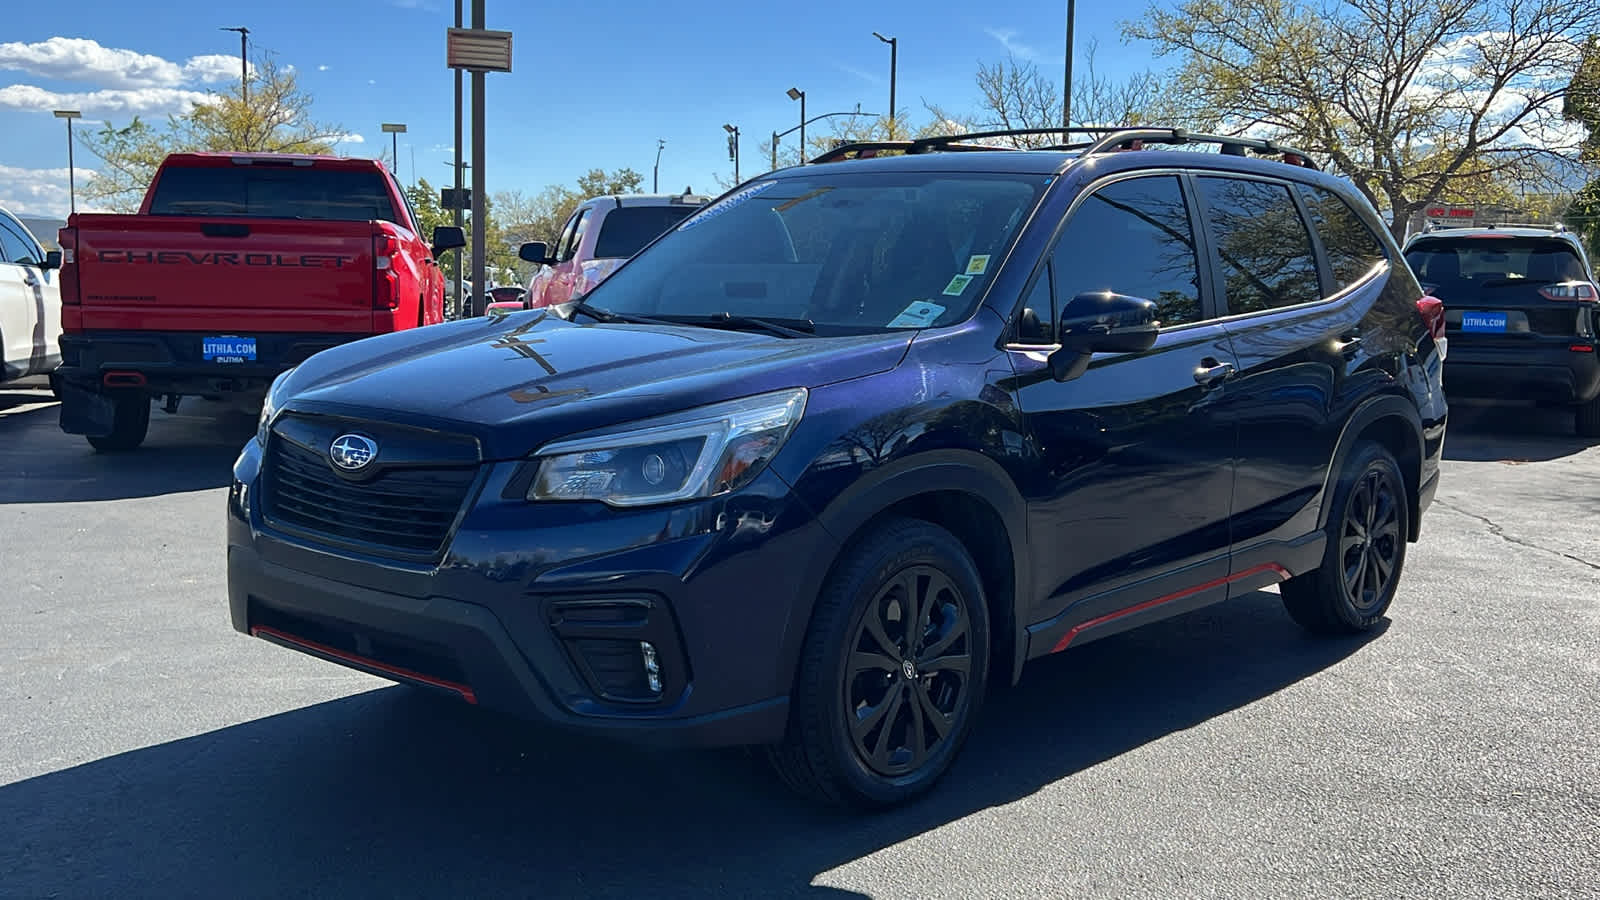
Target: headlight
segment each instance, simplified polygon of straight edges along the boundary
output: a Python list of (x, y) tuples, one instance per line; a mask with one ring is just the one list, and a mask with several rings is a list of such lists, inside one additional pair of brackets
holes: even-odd
[(803, 415), (808, 391), (797, 388), (716, 404), (546, 445), (534, 453), (540, 465), (526, 496), (529, 500), (594, 500), (623, 508), (712, 496), (737, 489), (749, 483), (777, 453)]
[(258, 422), (257, 439), (265, 447), (268, 430), (278, 411), (278, 407), (281, 400), (279, 393), (283, 382), (295, 371), (292, 367), (275, 377), (266, 393)]

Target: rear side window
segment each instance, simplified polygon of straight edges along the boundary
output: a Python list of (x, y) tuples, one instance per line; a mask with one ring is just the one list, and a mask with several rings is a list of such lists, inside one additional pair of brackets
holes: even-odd
[(1198, 321), (1203, 317), (1200, 304), (1198, 260), (1189, 211), (1177, 176), (1146, 176), (1119, 181), (1100, 189), (1081, 203), (1065, 227), (1052, 257), (1057, 310), (1083, 292), (1109, 291), (1150, 300), (1158, 304), (1158, 317), (1163, 328)]
[(622, 207), (611, 210), (603, 220), (596, 240), (594, 257), (598, 259), (631, 257), (656, 237), (677, 224), (698, 207), (684, 205)]
[(1287, 185), (1233, 178), (1208, 176), (1196, 178), (1205, 212), (1208, 231), (1224, 276), (1226, 305), (1231, 314), (1249, 313), (1319, 301), (1322, 296), (1318, 270), (1310, 236)]
[(1382, 244), (1364, 220), (1342, 198), (1323, 188), (1301, 185), (1302, 197), (1327, 254), (1337, 291), (1361, 280), (1388, 258)]
[(0, 262), (22, 265), (38, 265), (42, 260), (32, 242), (26, 238), (20, 227), (15, 225), (9, 217), (0, 217)]
[(376, 172), (326, 168), (233, 166), (223, 167), (169, 168), (162, 172), (156, 184), (150, 212), (155, 215), (178, 216), (249, 217), (352, 221), (382, 220), (399, 223), (382, 176)]

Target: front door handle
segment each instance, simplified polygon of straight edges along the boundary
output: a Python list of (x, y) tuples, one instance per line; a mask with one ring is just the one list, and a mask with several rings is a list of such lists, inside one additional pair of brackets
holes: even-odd
[(1340, 337), (1338, 344), (1338, 350), (1340, 354), (1348, 358), (1356, 355), (1360, 350), (1362, 342), (1362, 337), (1358, 334), (1345, 334)]
[(1195, 370), (1194, 375), (1195, 380), (1198, 384), (1208, 387), (1219, 383), (1233, 376), (1235, 369), (1234, 364), (1227, 362), (1221, 362), (1209, 357), (1201, 361), (1201, 366)]

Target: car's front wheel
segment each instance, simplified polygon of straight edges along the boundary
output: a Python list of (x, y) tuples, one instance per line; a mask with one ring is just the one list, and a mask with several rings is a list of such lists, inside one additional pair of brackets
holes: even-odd
[(1284, 582), (1279, 590), (1286, 610), (1297, 623), (1314, 633), (1347, 634), (1365, 632), (1381, 620), (1391, 604), (1400, 579), (1406, 553), (1410, 509), (1403, 476), (1392, 454), (1382, 445), (1369, 441), (1356, 445), (1338, 479), (1330, 504), (1327, 547), (1321, 567)]
[(818, 599), (806, 639), (791, 701), (792, 720), (785, 741), (771, 749), (769, 757), (785, 782), (805, 796), (828, 803), (881, 808), (903, 802), (927, 791), (949, 769), (970, 731), (986, 688), (990, 646), (989, 619), (978, 569), (959, 540), (941, 527), (915, 519), (894, 519), (877, 528), (843, 558)]

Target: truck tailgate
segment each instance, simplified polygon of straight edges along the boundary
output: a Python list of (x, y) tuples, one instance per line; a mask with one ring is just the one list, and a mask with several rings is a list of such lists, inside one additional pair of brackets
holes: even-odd
[(374, 224), (367, 222), (251, 218), (198, 220), (184, 216), (78, 215), (76, 222), (76, 258), (83, 330), (152, 330), (157, 331), (369, 333), (373, 330)]

